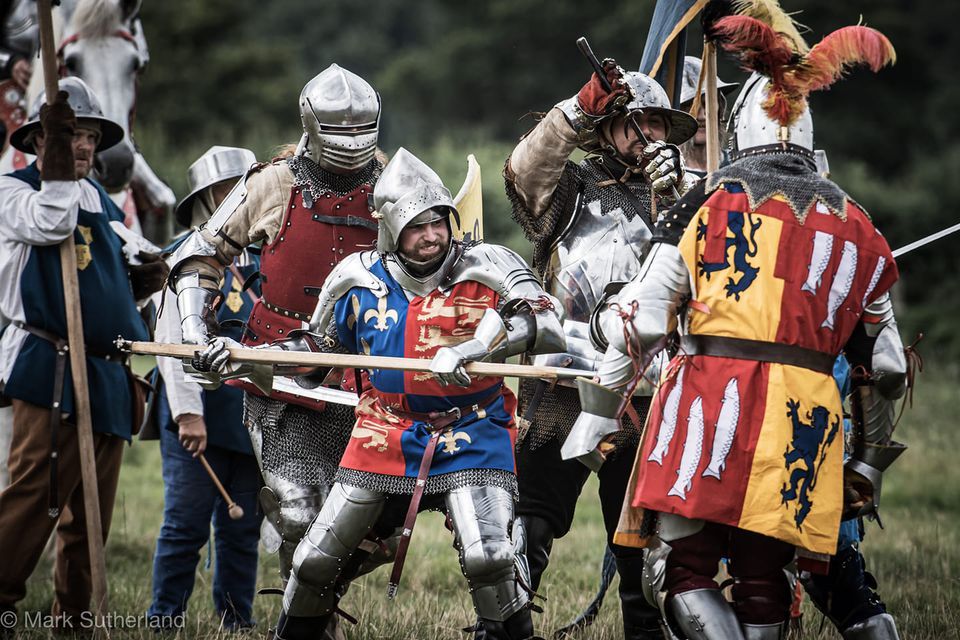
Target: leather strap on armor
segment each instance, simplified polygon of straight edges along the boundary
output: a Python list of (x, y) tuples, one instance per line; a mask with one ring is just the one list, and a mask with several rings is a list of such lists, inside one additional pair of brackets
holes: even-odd
[(468, 408), (456, 407), (446, 412), (432, 412), (428, 414), (390, 409), (391, 413), (409, 419), (425, 422), (432, 432), (421, 461), (415, 486), (404, 521), (387, 590), (388, 599), (393, 599), (397, 593), (406, 555), (412, 536), (421, 501), (439, 438), (451, 425), (460, 420), (464, 413), (480, 411), (501, 395), (501, 389), (497, 387), (495, 392)]
[[(52, 519), (59, 518), (58, 469), (58, 432), (61, 419), (61, 403), (64, 384), (69, 347), (66, 340), (48, 331), (28, 325), (20, 321), (14, 321), (14, 326), (52, 344), (57, 350), (54, 373), (54, 380), (51, 404), (49, 425), (50, 429), (50, 477), (48, 507), (48, 516)], [(114, 354), (102, 354), (88, 349), (86, 351), (87, 356), (98, 357), (109, 360), (126, 360)]]
[(309, 321), (312, 313), (302, 313), (273, 304), (272, 304), (260, 297), (264, 307), (273, 312), (286, 317), (291, 317), (297, 320), (305, 321)]
[[(648, 228), (653, 235), (655, 227), (651, 221), (651, 214), (637, 196), (620, 180), (616, 177), (604, 163), (600, 162), (594, 162), (594, 165), (598, 167), (606, 174), (607, 174), (633, 208), (636, 214)], [(651, 193), (651, 202), (655, 201)]]
[(378, 224), (371, 220), (352, 215), (340, 216), (334, 216), (315, 213), (310, 217), (315, 221), (338, 226), (358, 226), (367, 228), (374, 231), (378, 231)]
[(463, 407), (455, 407), (449, 410), (441, 412), (412, 412), (389, 406), (385, 407), (387, 411), (401, 418), (422, 422), (426, 424), (431, 431), (441, 431), (461, 419), (463, 415), (480, 411), (497, 399), (501, 394), (501, 388), (498, 386), (489, 394), (474, 404)]
[(830, 354), (792, 345), (720, 336), (687, 334), (681, 338), (681, 351), (687, 355), (705, 355), (774, 363), (805, 368), (827, 375), (831, 375), (836, 356)]
[(416, 483), (404, 521), (395, 559), (388, 586), (387, 595), (389, 599), (393, 599), (396, 595), (401, 577), (406, 554), (411, 540), (421, 499), (426, 485), (426, 481), (440, 435), (448, 428), (444, 427), (434, 430), (424, 452), (419, 469)]

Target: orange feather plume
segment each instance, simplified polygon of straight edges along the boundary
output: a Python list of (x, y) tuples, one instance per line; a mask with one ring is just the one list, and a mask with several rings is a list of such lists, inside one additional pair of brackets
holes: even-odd
[(826, 89), (841, 78), (844, 72), (857, 65), (864, 65), (877, 73), (881, 68), (896, 61), (896, 53), (890, 41), (880, 32), (866, 26), (848, 26), (832, 32), (815, 45), (804, 58), (793, 74), (793, 80), (807, 92)]
[[(745, 69), (763, 74), (770, 79), (767, 97), (763, 104), (764, 111), (775, 121), (784, 126), (790, 126), (804, 112), (809, 92), (826, 89), (842, 77), (845, 72), (857, 65), (864, 65), (877, 73), (883, 66), (895, 63), (896, 55), (891, 42), (880, 32), (864, 26), (851, 26), (834, 31), (808, 51), (801, 38), (798, 42), (804, 46), (799, 51), (797, 38), (788, 37), (763, 20), (746, 15), (731, 15), (716, 21), (712, 28), (713, 36), (725, 50), (737, 56)], [(758, 4), (779, 9), (775, 2), (764, 2)]]

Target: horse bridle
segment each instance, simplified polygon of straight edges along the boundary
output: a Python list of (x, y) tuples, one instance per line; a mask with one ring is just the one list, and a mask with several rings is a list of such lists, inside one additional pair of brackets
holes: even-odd
[[(132, 132), (136, 113), (137, 96), (139, 84), (139, 78), (146, 66), (146, 61), (150, 58), (140, 49), (140, 42), (129, 29), (117, 29), (109, 35), (120, 38), (133, 44), (139, 58), (140, 64), (137, 70), (137, 80), (134, 86), (134, 99), (128, 114), (128, 131)], [(59, 78), (67, 77), (67, 71), (64, 58), (64, 51), (67, 46), (81, 40), (80, 33), (75, 33), (63, 39), (57, 50), (58, 68)]]

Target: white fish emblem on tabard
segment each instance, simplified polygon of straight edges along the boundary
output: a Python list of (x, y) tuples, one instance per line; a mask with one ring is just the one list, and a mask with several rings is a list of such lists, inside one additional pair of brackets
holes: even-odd
[(857, 247), (852, 241), (844, 241), (840, 263), (831, 286), (828, 298), (828, 308), (827, 315), (820, 327), (833, 329), (837, 311), (849, 294), (856, 274), (857, 262)]
[(731, 378), (726, 385), (714, 435), (710, 461), (707, 468), (703, 473), (702, 477), (713, 477), (719, 480), (736, 434), (740, 413), (740, 399), (737, 378)]
[(806, 280), (800, 289), (815, 295), (822, 281), (822, 277), (830, 261), (833, 244), (833, 235), (825, 232), (817, 231), (814, 237), (813, 249)]
[(687, 434), (679, 468), (677, 472), (678, 478), (666, 495), (671, 496), (677, 496), (682, 500), (686, 500), (686, 495), (692, 485), (692, 481), (700, 462), (703, 447), (704, 421), (702, 406), (702, 398), (698, 396), (691, 404), (689, 412)]
[(880, 256), (868, 286), (864, 294), (861, 306), (865, 308), (867, 305), (867, 301), (878, 283), (886, 263), (885, 257)]
[(647, 460), (662, 465), (663, 458), (667, 453), (675, 431), (681, 397), (683, 389), (683, 378), (685, 369), (681, 368), (678, 374), (676, 382), (668, 395), (664, 404), (664, 410), (659, 429), (655, 446)]

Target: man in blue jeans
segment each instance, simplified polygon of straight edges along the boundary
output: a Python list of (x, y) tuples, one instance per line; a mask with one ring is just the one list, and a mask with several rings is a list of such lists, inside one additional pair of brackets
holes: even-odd
[[(195, 382), (186, 380), (179, 360), (158, 357), (158, 365), (164, 384), (159, 396), (160, 445), (165, 493), (164, 519), (157, 542), (153, 574), (153, 601), (148, 612), (163, 627), (177, 624), (175, 617), (183, 613), (192, 592), (201, 549), (208, 541), (213, 520), (215, 563), (213, 582), (213, 603), (225, 629), (235, 630), (253, 626), (252, 603), (255, 590), (261, 517), (256, 506), (261, 481), (257, 462), (242, 420), (242, 390), (226, 386), (206, 392)], [(204, 223), (240, 177), (256, 162), (253, 153), (245, 149), (213, 146), (189, 168), (191, 192), (176, 208), (177, 221), (188, 229)], [(227, 271), (221, 289), (224, 298), (216, 314), (224, 334), (239, 340), (242, 329), (229, 326), (244, 323), (257, 298), (256, 287), (243, 291), (245, 279), (258, 270), (258, 258), (245, 250)], [(180, 321), (175, 295), (166, 288), (155, 338), (162, 342), (181, 342)], [(226, 503), (197, 458), (202, 452), (235, 503), (241, 506), (245, 515), (237, 520), (230, 520)], [(168, 249), (172, 250), (190, 236), (186, 233)]]

